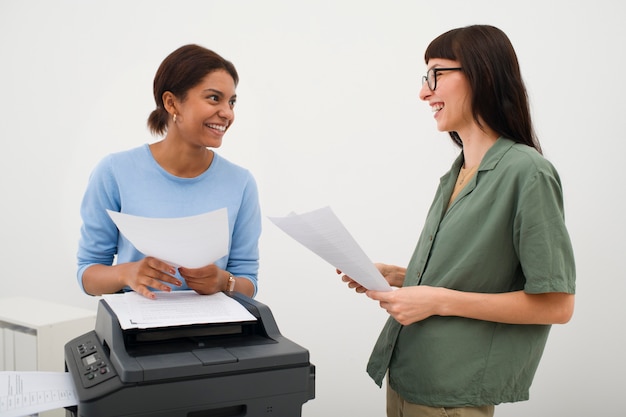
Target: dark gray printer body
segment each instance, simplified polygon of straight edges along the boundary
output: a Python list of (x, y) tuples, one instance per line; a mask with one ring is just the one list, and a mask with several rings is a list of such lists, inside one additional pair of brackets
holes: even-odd
[(216, 417), (245, 416), (299, 417), (303, 404), (315, 396), (315, 367), (309, 361), (309, 352), (281, 335), (269, 307), (237, 293), (231, 295), (258, 319), (254, 322), (197, 325), (138, 330), (122, 330), (115, 314), (103, 299), (99, 302), (95, 330), (73, 339), (65, 345), (65, 367), (72, 374), (77, 396), (77, 406), (67, 408), (66, 415), (76, 417)]

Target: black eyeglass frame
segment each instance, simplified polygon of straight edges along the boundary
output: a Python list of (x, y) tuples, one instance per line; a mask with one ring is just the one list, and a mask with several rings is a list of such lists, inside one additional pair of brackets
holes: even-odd
[[(426, 83), (431, 91), (435, 91), (437, 87), (437, 78), (438, 72), (451, 71), (461, 71), (464, 69), (461, 67), (450, 67), (446, 68), (436, 67), (428, 70), (425, 76), (422, 77), (422, 86)], [(434, 85), (431, 85), (429, 75), (431, 72), (433, 75)]]

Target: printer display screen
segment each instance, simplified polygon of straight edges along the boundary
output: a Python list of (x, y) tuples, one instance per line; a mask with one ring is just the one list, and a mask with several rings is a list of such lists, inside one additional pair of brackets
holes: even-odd
[(96, 356), (96, 354), (95, 353), (83, 358), (82, 360), (85, 366), (87, 366), (91, 365), (97, 361)]

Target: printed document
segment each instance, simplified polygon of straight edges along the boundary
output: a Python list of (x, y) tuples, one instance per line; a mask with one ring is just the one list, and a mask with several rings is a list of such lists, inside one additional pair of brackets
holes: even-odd
[(241, 303), (221, 292), (210, 295), (201, 295), (192, 290), (183, 290), (168, 292), (155, 292), (157, 299), (149, 299), (133, 291), (120, 294), (106, 294), (102, 296), (117, 316), (122, 330), (137, 328), (141, 329), (182, 325), (213, 323), (224, 323), (250, 321), (256, 321), (256, 317), (249, 312)]
[(367, 289), (381, 291), (392, 291), (391, 287), (370, 260), (334, 213), (330, 207), (326, 207), (300, 215), (293, 213), (285, 217), (269, 217), (270, 220), (286, 233), (346, 275), (347, 275)]
[(213, 263), (228, 254), (229, 234), (228, 216), (226, 207), (200, 215), (178, 218), (149, 218), (106, 210), (124, 237), (130, 241), (135, 248), (147, 256), (152, 256), (170, 264), (175, 267), (199, 268)]
[(77, 398), (73, 382), (69, 372), (48, 372), (34, 371), (30, 372), (2, 371), (0, 375), (0, 417), (18, 417), (34, 415), (41, 412), (77, 405)]

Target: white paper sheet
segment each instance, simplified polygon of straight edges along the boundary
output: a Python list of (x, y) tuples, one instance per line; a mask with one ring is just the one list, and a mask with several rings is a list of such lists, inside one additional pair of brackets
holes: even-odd
[(149, 218), (106, 210), (122, 234), (141, 252), (147, 256), (152, 256), (168, 263), (176, 267), (199, 268), (213, 263), (228, 254), (229, 234), (227, 209), (223, 208), (200, 215), (177, 218)]
[(293, 213), (285, 217), (269, 217), (270, 220), (286, 233), (336, 268), (344, 273), (366, 288), (371, 290), (386, 291), (393, 290), (335, 214), (329, 206), (300, 215)]
[(102, 296), (116, 314), (122, 329), (164, 327), (193, 324), (241, 322), (246, 321), (256, 321), (255, 317), (242, 305), (234, 299), (221, 292), (211, 295), (201, 295), (192, 290), (182, 290), (184, 291), (161, 292), (154, 292), (157, 296), (156, 300), (149, 299), (131, 291), (123, 294), (106, 294)]
[(35, 371), (29, 372), (1, 371), (0, 376), (0, 417), (17, 417), (28, 416), (42, 412), (77, 405), (77, 398), (73, 382), (69, 372), (41, 372)]

